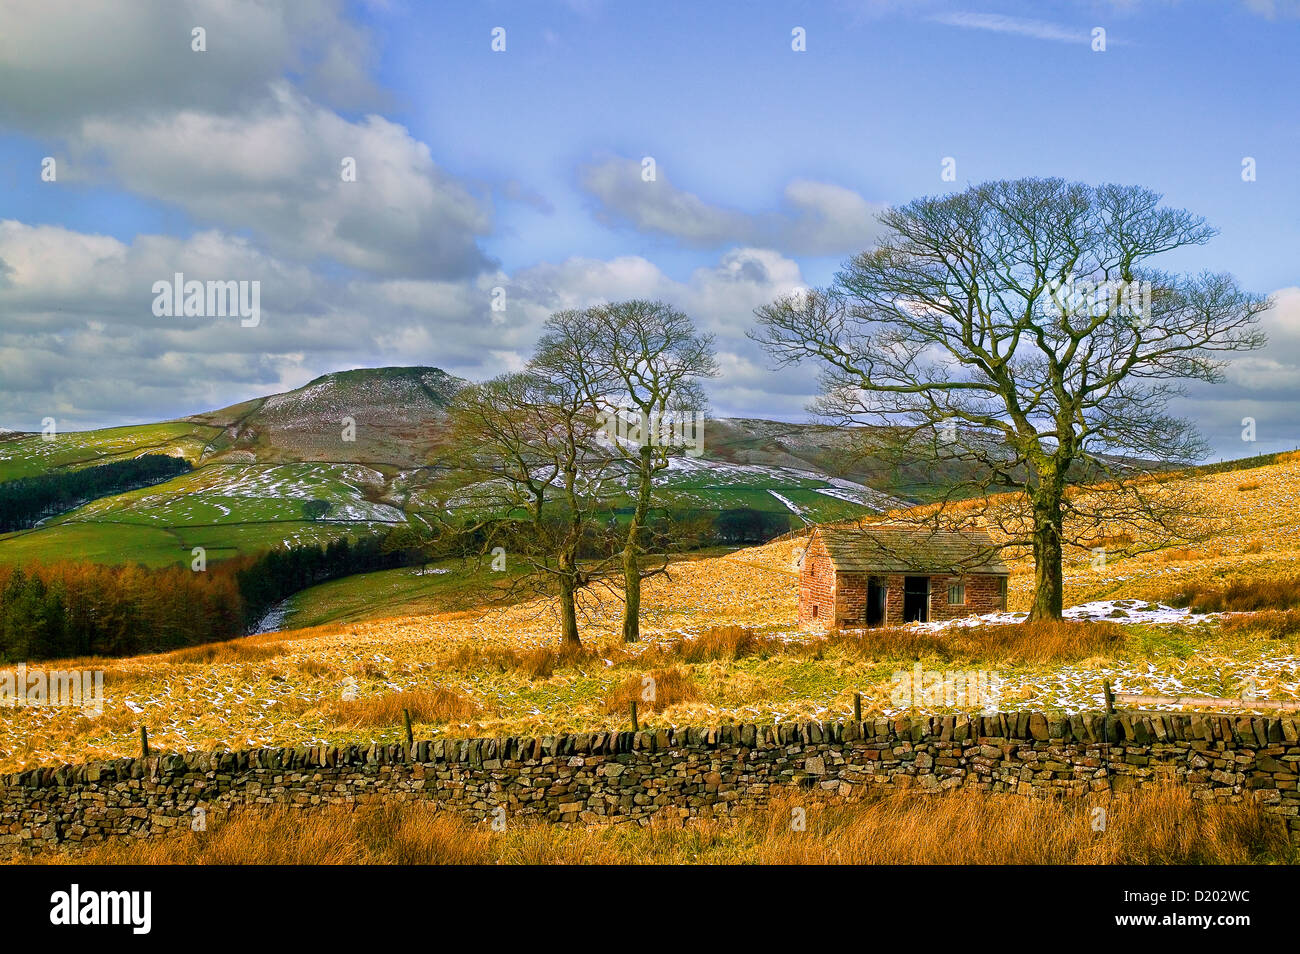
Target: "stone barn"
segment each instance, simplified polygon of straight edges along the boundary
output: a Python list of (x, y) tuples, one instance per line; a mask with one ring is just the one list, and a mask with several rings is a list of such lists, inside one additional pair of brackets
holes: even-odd
[(799, 625), (806, 628), (848, 628), (891, 625), (914, 621), (936, 621), (1006, 610), (1008, 570), (988, 534), (982, 531), (929, 531), (924, 529), (868, 526), (859, 528), (822, 527), (814, 530), (800, 563)]

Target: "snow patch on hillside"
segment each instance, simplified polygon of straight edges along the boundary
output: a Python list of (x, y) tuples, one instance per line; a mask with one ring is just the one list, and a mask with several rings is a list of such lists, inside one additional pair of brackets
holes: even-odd
[(805, 518), (805, 511), (799, 507), (786, 497), (774, 490), (770, 489), (767, 492), (779, 501), (792, 513), (801, 518)]

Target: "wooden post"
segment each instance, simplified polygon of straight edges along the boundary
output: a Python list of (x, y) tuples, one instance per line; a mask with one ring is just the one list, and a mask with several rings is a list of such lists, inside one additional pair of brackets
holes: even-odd
[(854, 692), (854, 721), (860, 723), (862, 719), (861, 703), (862, 701), (860, 692)]
[(631, 722), (633, 731), (637, 731), (639, 727), (638, 725), (637, 706), (636, 700), (634, 698), (631, 702)]
[(142, 724), (140, 727), (140, 737), (142, 758), (146, 759), (150, 757), (150, 753), (146, 726)]
[(1115, 698), (1108, 680), (1103, 680), (1103, 688), (1107, 713), (1107, 718), (1103, 720), (1105, 748), (1103, 750), (1104, 768), (1109, 791), (1114, 792), (1113, 778), (1110, 766), (1109, 757), (1111, 728), (1110, 721), (1115, 714), (1114, 702)]
[(405, 730), (406, 742), (408, 749), (413, 747), (413, 732), (409, 709), (404, 708), (403, 713)]

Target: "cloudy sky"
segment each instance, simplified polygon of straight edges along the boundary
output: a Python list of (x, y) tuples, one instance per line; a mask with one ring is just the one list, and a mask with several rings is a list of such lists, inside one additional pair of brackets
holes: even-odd
[[(1195, 391), (1184, 405), (1224, 458), (1300, 445), (1300, 100), (1294, 93), (1300, 5), (1292, 0), (1146, 0), (962, 4), (932, 0), (630, 4), (611, 0), (449, 2), (293, 0), (1, 0), (0, 5), (0, 426), (34, 431), (50, 415), (66, 430), (170, 418), (297, 386), (326, 370), (423, 363), (476, 379), (519, 366), (549, 311), (631, 296), (670, 299), (716, 335), (723, 373), (711, 390), (715, 413), (799, 420), (816, 385), (812, 370), (775, 372), (746, 335), (755, 307), (800, 285), (826, 284), (844, 258), (871, 245), (879, 208), (993, 178), (1041, 175), (1145, 185), (1221, 229), (1214, 242), (1167, 260), (1167, 269), (1231, 271), (1247, 289), (1276, 295), (1269, 350), (1236, 360), (1224, 385)], [(153, 284), (178, 272), (193, 280), (259, 280), (262, 316), (255, 328), (234, 319), (156, 317)], [(1244, 416), (1256, 418), (1258, 442), (1241, 442)], [(955, 160), (956, 182), (940, 179), (944, 157)], [(1095, 27), (1106, 30), (1106, 51), (1091, 49)], [(1242, 181), (1243, 158), (1254, 159), (1256, 181)], [(795, 27), (806, 35), (806, 51), (791, 49)], [(505, 311), (492, 310), (494, 289), (504, 289)]]

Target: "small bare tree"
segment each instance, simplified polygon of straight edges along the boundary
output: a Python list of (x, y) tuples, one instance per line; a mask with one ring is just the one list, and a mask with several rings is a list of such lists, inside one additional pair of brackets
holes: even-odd
[[(1169, 403), (1187, 380), (1219, 381), (1224, 354), (1262, 347), (1258, 318), (1270, 303), (1219, 274), (1173, 275), (1148, 267), (1151, 259), (1181, 247), (1204, 244), (1215, 233), (1200, 217), (1160, 205), (1160, 196), (1144, 188), (1070, 183), (1055, 178), (984, 183), (957, 194), (919, 199), (881, 215), (888, 238), (848, 262), (831, 287), (782, 299), (758, 309), (755, 336), (782, 366), (811, 358), (824, 372), (820, 413), (837, 421), (875, 424), (872, 452), (913, 460), (927, 455), (961, 487), (922, 513), (931, 524), (960, 523), (978, 513), (1004, 529), (1006, 544), (1032, 547), (1036, 576), (1031, 618), (1060, 618), (1063, 606), (1063, 545), (1084, 546), (1115, 522), (1175, 534), (1187, 532), (1187, 509), (1176, 488), (1133, 466), (1134, 458), (1170, 463), (1198, 460), (1205, 448), (1191, 423), (1170, 414)], [(979, 504), (968, 498), (996, 490), (1007, 492)], [(1102, 482), (1104, 487), (1070, 490), (1079, 481)], [(1066, 515), (1078, 532), (1067, 534)]]
[(700, 334), (688, 316), (659, 301), (633, 300), (555, 314), (547, 321), (534, 364), (552, 376), (563, 371), (571, 385), (585, 391), (592, 407), (602, 418), (611, 449), (627, 463), (631, 476), (632, 513), (622, 553), (624, 594), (623, 639), (638, 641), (642, 577), (663, 569), (663, 561), (647, 571), (643, 561), (649, 552), (647, 526), (657, 477), (668, 468), (672, 459), (699, 449), (700, 427), (706, 403), (701, 382), (718, 374), (711, 336)]
[(604, 506), (615, 461), (598, 439), (598, 423), (586, 395), (561, 376), (534, 367), (461, 389), (450, 407), (450, 436), (456, 465), (472, 481), (458, 491), (455, 511), (463, 517), (454, 531), (481, 537), (484, 551), (502, 546), (512, 560), (521, 561), (532, 571), (530, 582), (558, 595), (562, 635), (565, 645), (580, 646), (577, 616), (578, 595), (617, 563), (611, 556), (583, 554), (598, 539), (596, 510)]

